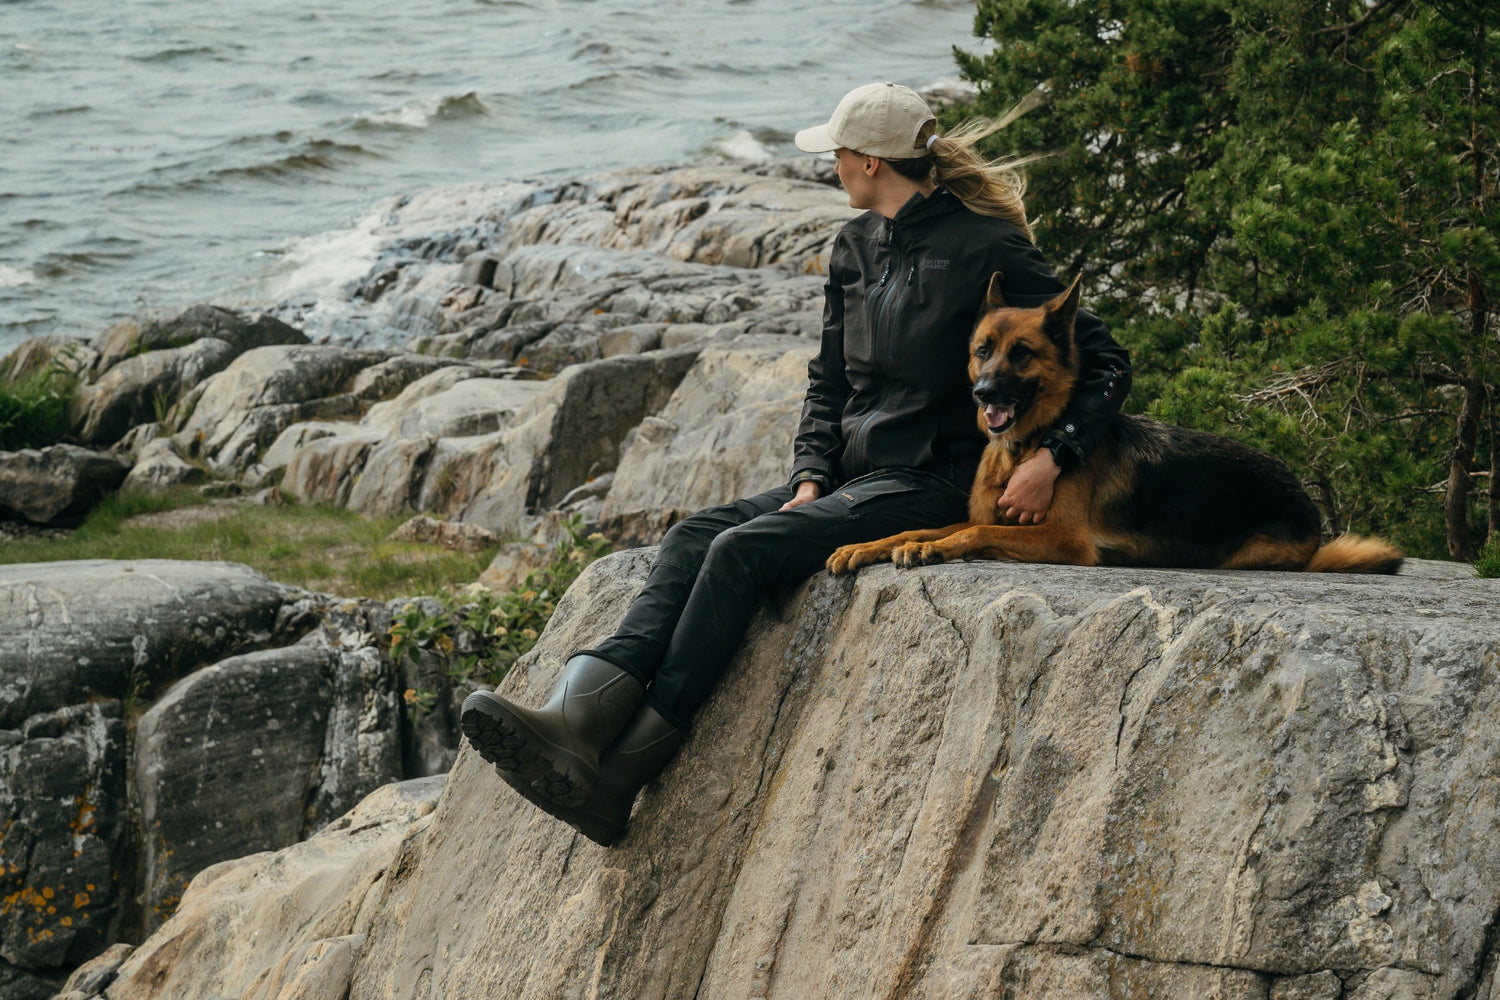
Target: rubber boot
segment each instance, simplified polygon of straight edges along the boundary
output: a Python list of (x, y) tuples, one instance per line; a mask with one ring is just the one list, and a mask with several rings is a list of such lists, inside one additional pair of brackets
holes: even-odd
[(687, 734), (660, 715), (648, 703), (639, 710), (616, 743), (602, 757), (599, 767), (599, 780), (593, 795), (563, 818), (589, 839), (604, 846), (611, 846), (625, 834), (635, 800), (643, 787), (659, 775), (684, 741)]
[(644, 687), (636, 678), (605, 660), (586, 653), (570, 657), (548, 703), (539, 709), (522, 708), (490, 691), (476, 691), (464, 701), (459, 724), (482, 758), (494, 764), (512, 787), (532, 789), (539, 804), (549, 802), (561, 808), (576, 807), (591, 795), (599, 778), (599, 757), (629, 723), (644, 695)]
[(518, 781), (508, 772), (500, 770), (500, 776), (525, 798), (547, 813), (571, 825), (590, 840), (607, 847), (617, 842), (625, 833), (635, 799), (642, 788), (660, 773), (686, 737), (686, 733), (668, 722), (648, 705), (643, 705), (616, 744), (605, 753), (599, 762), (599, 780), (593, 793), (579, 806), (567, 807), (539, 794), (531, 785)]

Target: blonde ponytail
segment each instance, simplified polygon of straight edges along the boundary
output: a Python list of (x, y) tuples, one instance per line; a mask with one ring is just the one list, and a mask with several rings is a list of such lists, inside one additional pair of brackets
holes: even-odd
[(931, 124), (924, 126), (920, 141), (928, 144), (933, 182), (948, 190), (974, 213), (1002, 218), (1014, 224), (1031, 240), (1033, 235), (1024, 204), (1026, 184), (1022, 169), (1040, 157), (987, 160), (977, 149), (980, 142), (1004, 127), (1010, 116), (998, 120), (970, 119), (945, 135), (929, 139), (934, 128)]

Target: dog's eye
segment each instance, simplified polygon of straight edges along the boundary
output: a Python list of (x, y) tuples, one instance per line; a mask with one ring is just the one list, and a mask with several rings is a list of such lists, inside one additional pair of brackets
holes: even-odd
[(1023, 364), (1032, 357), (1034, 353), (1030, 348), (1023, 344), (1018, 344), (1009, 352), (1008, 359), (1012, 365), (1019, 365)]
[(983, 360), (988, 359), (992, 353), (991, 345), (987, 342), (982, 342), (974, 348), (973, 352), (976, 358)]

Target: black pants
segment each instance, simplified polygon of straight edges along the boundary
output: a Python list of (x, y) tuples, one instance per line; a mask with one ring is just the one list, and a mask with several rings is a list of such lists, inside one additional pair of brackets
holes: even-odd
[(668, 530), (651, 573), (614, 635), (587, 652), (609, 661), (648, 685), (647, 701), (668, 720), (685, 729), (722, 675), (742, 639), (758, 601), (778, 588), (801, 581), (821, 568), (828, 556), (841, 545), (878, 539), (901, 531), (953, 524), (967, 519), (967, 495), (940, 477), (910, 469), (880, 471), (847, 483), (818, 500), (787, 511), (778, 510), (795, 492), (787, 486), (696, 513)]

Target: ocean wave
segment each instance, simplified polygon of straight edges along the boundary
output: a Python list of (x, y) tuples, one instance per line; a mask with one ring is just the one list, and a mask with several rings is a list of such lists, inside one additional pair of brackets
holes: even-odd
[(82, 104), (49, 108), (41, 108), (30, 111), (26, 116), (28, 120), (37, 120), (92, 112), (94, 108), (90, 105)]
[(377, 154), (361, 145), (326, 140), (310, 140), (303, 143), (301, 148), (277, 159), (255, 164), (219, 168), (211, 172), (204, 181), (238, 178), (263, 178), (278, 179), (297, 174), (326, 171), (337, 169), (349, 160)]
[[(241, 137), (198, 159), (156, 168), (148, 179), (142, 180), (115, 194), (165, 194), (193, 191), (230, 181), (255, 180), (281, 181), (335, 171), (358, 159), (379, 156), (377, 152), (357, 144), (321, 139), (297, 140), (294, 133), (284, 131), (269, 136)], [(236, 155), (233, 159), (251, 158), (254, 162), (211, 167), (207, 165), (230, 158), (222, 155), (224, 148), (252, 147), (250, 152)], [(269, 143), (292, 147), (288, 152), (256, 160), (257, 153)]]
[(119, 247), (115, 249), (104, 248), (89, 250), (52, 252), (42, 255), (31, 270), (31, 280), (56, 278), (105, 270), (122, 261), (128, 260), (137, 253), (140, 245), (138, 241), (119, 238), (113, 238), (101, 241), (105, 247)]
[(221, 60), (229, 57), (221, 53), (218, 46), (201, 45), (172, 47), (152, 52), (126, 56), (129, 61), (148, 64), (173, 62), (182, 59), (189, 59), (197, 57), (210, 57), (216, 60)]
[(381, 128), (394, 127), (413, 130), (425, 128), (438, 121), (452, 121), (488, 115), (489, 109), (474, 91), (460, 95), (427, 98), (385, 111), (361, 113), (355, 117), (355, 126), (362, 128)]
[(37, 275), (28, 270), (20, 270), (0, 264), (0, 288), (12, 288), (34, 283)]

